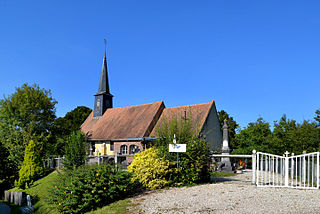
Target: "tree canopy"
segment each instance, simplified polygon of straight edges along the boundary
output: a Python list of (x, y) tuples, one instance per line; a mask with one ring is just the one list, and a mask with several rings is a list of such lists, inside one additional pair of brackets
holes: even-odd
[(21, 166), (23, 160), (25, 148), (30, 139), (37, 139), (38, 142), (43, 142), (39, 149), (43, 150), (45, 143), (49, 140), (55, 118), (55, 104), (58, 102), (52, 98), (50, 90), (42, 89), (36, 83), (30, 86), (27, 84), (23, 84), (22, 86), (17, 88), (13, 94), (0, 100), (0, 141), (3, 143), (4, 147), (8, 149), (9, 153), (9, 158), (19, 166)]

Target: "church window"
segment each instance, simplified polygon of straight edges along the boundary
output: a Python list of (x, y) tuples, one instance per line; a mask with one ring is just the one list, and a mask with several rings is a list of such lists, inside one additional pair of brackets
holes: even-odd
[(140, 152), (140, 150), (138, 146), (136, 145), (130, 145), (129, 153), (132, 154), (134, 154)]
[(128, 153), (128, 149), (127, 145), (121, 145), (120, 150), (121, 154), (123, 154), (123, 155)]

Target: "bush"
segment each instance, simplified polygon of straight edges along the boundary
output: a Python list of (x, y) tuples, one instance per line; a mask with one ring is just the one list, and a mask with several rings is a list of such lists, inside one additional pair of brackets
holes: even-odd
[(120, 171), (117, 167), (108, 165), (96, 165), (90, 166), (86, 165), (60, 175), (54, 187), (50, 192), (50, 201), (57, 206), (60, 213), (83, 213), (106, 205), (117, 200), (122, 199), (135, 193), (139, 189), (138, 182), (132, 182), (132, 177), (130, 172)]
[(42, 166), (42, 163), (39, 149), (36, 144), (33, 140), (30, 140), (28, 145), (27, 145), (24, 157), (24, 159), (22, 167), (19, 172), (19, 178), (18, 182), (15, 182), (15, 185), (21, 188), (26, 188), (31, 187), (29, 186), (33, 184), (33, 182), (42, 176), (44, 172), (44, 170)]
[(85, 164), (86, 152), (86, 147), (85, 138), (83, 134), (79, 131), (75, 132), (72, 132), (69, 136), (66, 143), (65, 148), (65, 158), (64, 165), (67, 169), (71, 170), (77, 167)]
[(189, 117), (184, 119), (173, 117), (168, 121), (164, 121), (156, 130), (158, 138), (154, 146), (159, 150), (159, 157), (176, 164), (177, 154), (175, 153), (169, 153), (168, 149), (169, 145), (173, 143), (173, 137), (176, 133), (176, 140), (178, 144), (186, 144), (186, 153), (179, 153), (179, 168), (175, 175), (170, 176), (169, 183), (175, 185), (198, 184), (196, 183), (208, 182), (210, 178), (209, 167), (210, 156), (209, 155), (209, 149), (206, 141), (202, 137), (197, 134), (200, 129), (197, 125), (196, 119), (192, 119), (192, 115), (189, 115)]
[(158, 149), (153, 147), (135, 155), (133, 161), (128, 167), (128, 171), (134, 172), (133, 182), (137, 180), (141, 182), (144, 186), (150, 189), (157, 189), (162, 188), (169, 185), (170, 177), (174, 171), (170, 166), (170, 162), (163, 158), (159, 158), (160, 152)]

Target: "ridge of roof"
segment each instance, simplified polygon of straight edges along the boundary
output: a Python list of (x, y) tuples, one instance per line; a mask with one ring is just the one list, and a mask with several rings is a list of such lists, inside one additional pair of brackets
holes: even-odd
[(158, 104), (165, 103), (162, 101), (159, 101), (150, 103), (144, 104), (142, 104), (130, 106), (126, 106), (114, 108), (108, 108), (107, 111), (110, 110), (118, 109), (131, 108), (136, 107), (140, 107), (148, 105)]
[(211, 102), (196, 104), (194, 104), (182, 106), (168, 107), (165, 109), (172, 109), (185, 108), (197, 106), (208, 104), (211, 104), (215, 102), (213, 99)]

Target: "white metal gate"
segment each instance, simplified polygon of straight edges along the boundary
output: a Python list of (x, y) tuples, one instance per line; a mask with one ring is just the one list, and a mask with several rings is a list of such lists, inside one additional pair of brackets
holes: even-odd
[(256, 158), (253, 158), (253, 181), (255, 181), (256, 185), (260, 187), (285, 187), (307, 189), (319, 189), (319, 152), (297, 155), (292, 154), (289, 158), (287, 151), (284, 156), (275, 155), (261, 152), (256, 152)]

